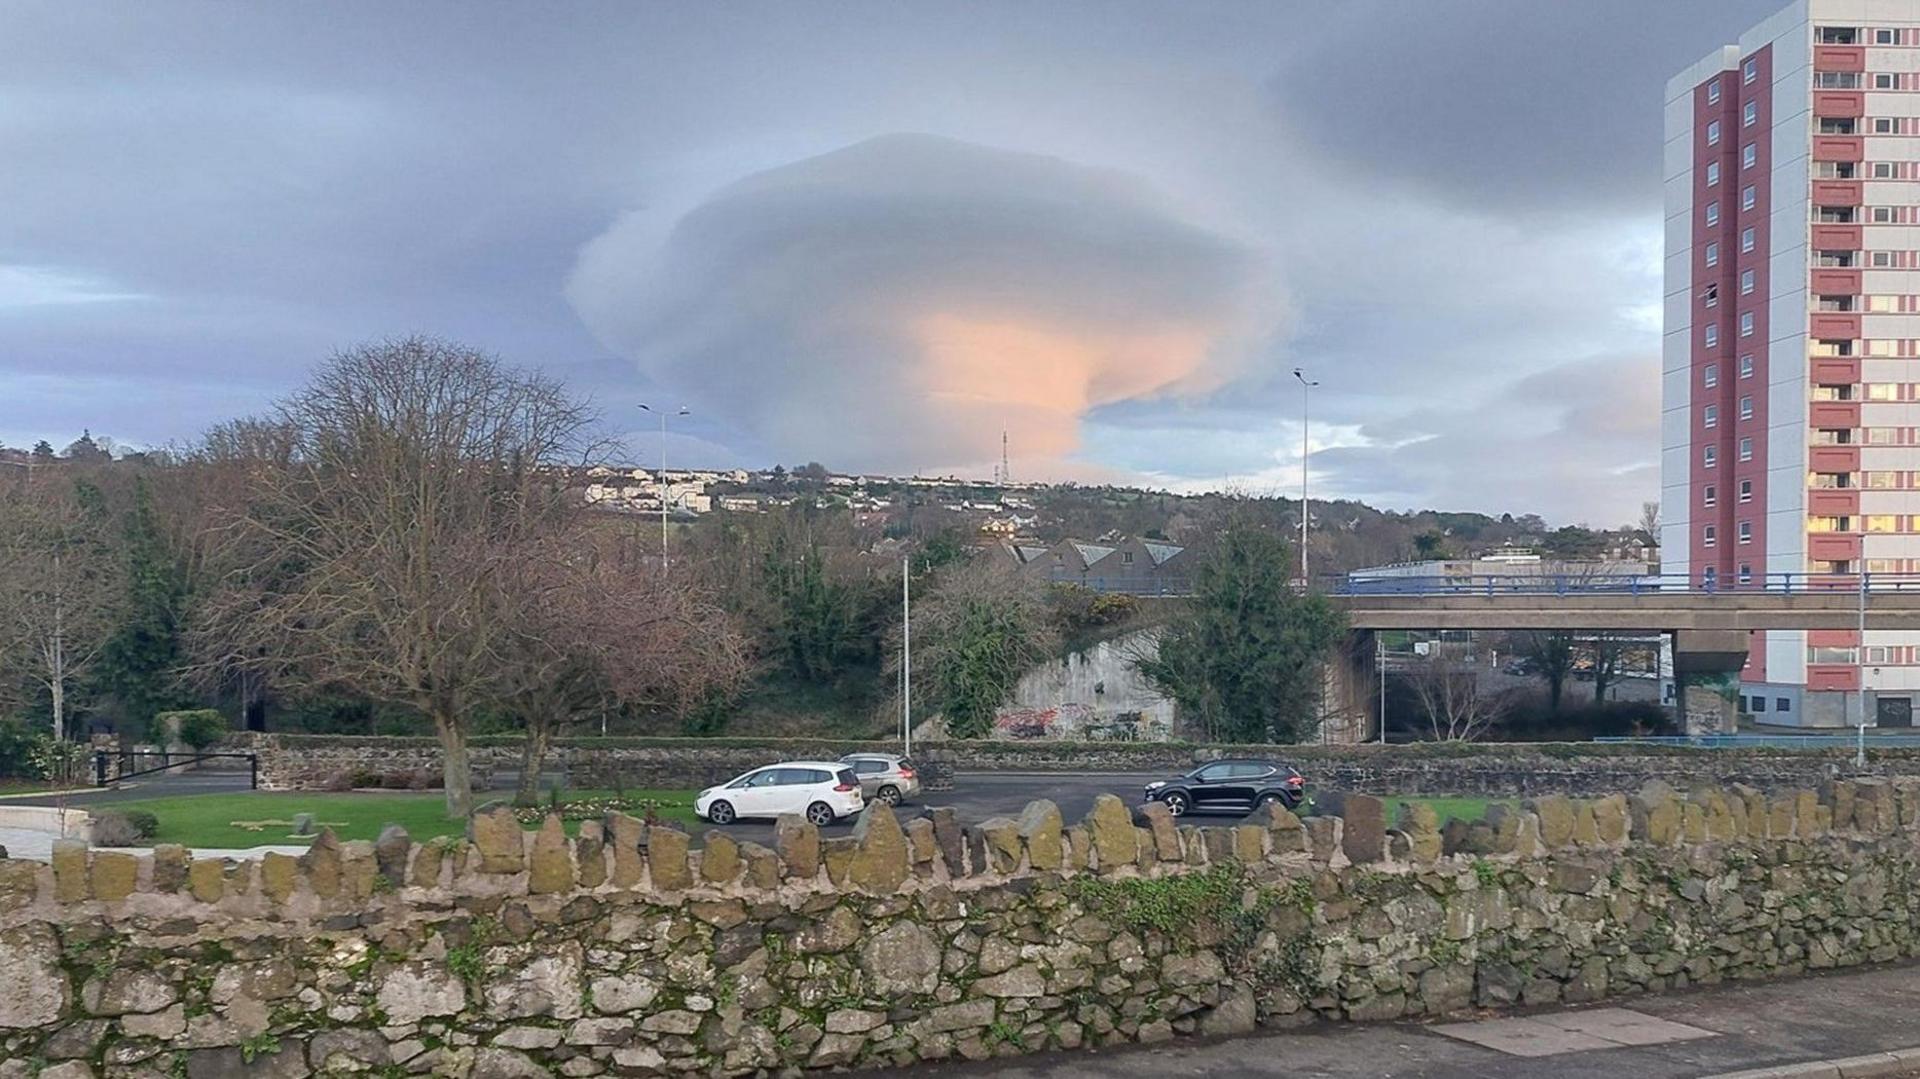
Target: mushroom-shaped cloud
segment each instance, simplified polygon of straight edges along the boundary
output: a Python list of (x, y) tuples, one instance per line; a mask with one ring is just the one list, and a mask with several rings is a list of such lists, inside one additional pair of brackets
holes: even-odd
[(641, 215), (630, 215), (584, 248), (569, 285), (569, 299), (595, 334), (673, 390), (711, 408), (779, 454), (867, 469), (971, 468), (997, 459), (1003, 427), (1025, 460), (1055, 462), (1075, 450), (1081, 416), (1097, 406), (1160, 394), (1205, 391), (1227, 378), (1278, 313), (1251, 248), (1187, 222), (1131, 178), (1050, 158), (915, 134), (874, 139), (748, 177), (718, 192), (676, 222), (661, 242)]

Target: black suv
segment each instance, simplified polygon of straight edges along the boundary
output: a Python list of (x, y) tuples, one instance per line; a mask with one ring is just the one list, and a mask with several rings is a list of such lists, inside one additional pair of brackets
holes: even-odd
[(1210, 762), (1174, 779), (1149, 783), (1145, 789), (1145, 800), (1163, 802), (1175, 817), (1195, 813), (1246, 813), (1258, 806), (1274, 803), (1293, 809), (1304, 799), (1304, 779), (1292, 766), (1266, 761), (1241, 759)]

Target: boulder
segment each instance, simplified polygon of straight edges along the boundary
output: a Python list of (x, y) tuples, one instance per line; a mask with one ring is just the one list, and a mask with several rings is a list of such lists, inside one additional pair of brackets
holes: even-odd
[(870, 991), (886, 998), (915, 994), (930, 994), (938, 987), (942, 951), (938, 940), (924, 927), (912, 921), (901, 920), (869, 938), (860, 948), (860, 964), (868, 975)]
[(1362, 794), (1352, 794), (1347, 796), (1341, 817), (1344, 822), (1342, 846), (1349, 861), (1355, 864), (1368, 864), (1383, 861), (1386, 853), (1385, 842), (1386, 821), (1384, 804), (1379, 798)]
[(1110, 872), (1119, 867), (1132, 865), (1136, 859), (1138, 838), (1129, 812), (1125, 804), (1115, 795), (1103, 793), (1097, 796), (1083, 823), (1090, 834), (1100, 872)]
[(651, 881), (655, 891), (674, 892), (687, 890), (693, 883), (688, 856), (690, 841), (686, 833), (668, 828), (654, 827), (648, 829), (647, 863), (651, 871)]
[(716, 829), (710, 829), (705, 833), (700, 864), (700, 877), (706, 883), (719, 886), (731, 885), (740, 875), (743, 868), (738, 845), (731, 837)]
[(1133, 817), (1136, 825), (1147, 828), (1153, 839), (1157, 861), (1180, 861), (1182, 851), (1176, 820), (1166, 805), (1158, 801), (1150, 801), (1134, 808)]
[(401, 826), (389, 823), (381, 830), (374, 844), (375, 860), (378, 873), (393, 887), (401, 887), (407, 883), (407, 872), (412, 843), (409, 833)]
[(603, 823), (603, 834), (607, 836), (612, 853), (611, 883), (616, 887), (626, 889), (638, 887), (642, 880), (644, 863), (641, 849), (647, 830), (645, 823), (639, 819), (624, 813), (608, 814)]
[(560, 816), (556, 813), (548, 813), (534, 838), (528, 857), (528, 891), (533, 894), (552, 894), (573, 890), (575, 873), (568, 842)]
[(816, 877), (820, 868), (821, 842), (819, 829), (799, 814), (781, 814), (776, 823), (775, 847), (785, 876), (789, 879), (809, 881)]
[(479, 855), (478, 871), (487, 874), (509, 874), (521, 872), (525, 867), (525, 841), (521, 824), (509, 806), (495, 805), (475, 813), (468, 821), (467, 838)]
[(848, 872), (848, 879), (854, 887), (875, 895), (890, 895), (896, 893), (910, 876), (911, 868), (904, 834), (890, 805), (878, 801), (864, 809), (854, 828), (853, 837), (857, 845), (856, 853)]
[(1041, 799), (1030, 802), (1024, 809), (1018, 821), (1019, 835), (1025, 846), (1029, 865), (1036, 870), (1058, 870), (1064, 865), (1063, 834), (1064, 820), (1058, 806), (1050, 800)]

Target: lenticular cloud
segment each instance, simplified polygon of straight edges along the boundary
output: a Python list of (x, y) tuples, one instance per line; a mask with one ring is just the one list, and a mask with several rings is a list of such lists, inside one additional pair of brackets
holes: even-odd
[(1052, 159), (924, 136), (887, 136), (754, 175), (717, 192), (674, 224), (662, 243), (639, 217), (625, 219), (585, 248), (569, 285), (569, 299), (594, 332), (662, 382), (792, 459), (820, 459), (843, 467), (900, 471), (975, 467), (998, 458), (1003, 427), (1025, 460), (1057, 460), (1075, 450), (1080, 418), (1091, 408), (1136, 398), (1212, 388), (1230, 375), (1255, 338), (1271, 329), (1276, 311), (1250, 248), (1183, 221), (1129, 178)]

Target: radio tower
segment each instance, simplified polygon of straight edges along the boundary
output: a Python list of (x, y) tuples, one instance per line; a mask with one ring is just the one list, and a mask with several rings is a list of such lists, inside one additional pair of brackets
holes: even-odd
[(1011, 483), (1010, 469), (1008, 453), (1008, 434), (1003, 425), (1002, 442), (1002, 458), (996, 472), (995, 483), (1000, 486), (1005, 486)]

